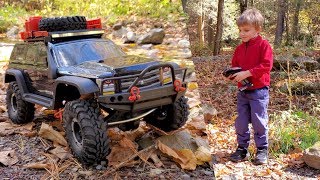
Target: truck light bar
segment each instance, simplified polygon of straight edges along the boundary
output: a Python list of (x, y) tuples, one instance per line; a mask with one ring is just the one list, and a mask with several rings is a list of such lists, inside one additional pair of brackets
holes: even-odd
[(72, 37), (79, 36), (96, 35), (100, 35), (104, 33), (104, 30), (89, 30), (91, 31), (85, 30), (87, 31), (71, 32), (61, 32), (57, 33), (59, 32), (48, 33), (50, 34), (52, 38), (59, 38)]

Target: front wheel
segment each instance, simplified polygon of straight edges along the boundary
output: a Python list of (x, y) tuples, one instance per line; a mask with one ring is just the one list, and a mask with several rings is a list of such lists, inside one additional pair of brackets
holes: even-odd
[(104, 160), (107, 155), (109, 151), (108, 139), (106, 132), (106, 124), (103, 119), (100, 115), (100, 109), (98, 108), (96, 103), (90, 101), (84, 100), (76, 100), (67, 103), (64, 110), (63, 117), (64, 125), (66, 133), (67, 140), (76, 158), (82, 163), (86, 165), (92, 165)]
[(145, 117), (144, 118), (146, 122), (158, 128), (167, 132), (172, 131), (178, 129), (183, 126), (186, 122), (188, 118), (189, 110), (188, 112), (189, 107), (187, 103), (187, 99), (183, 96), (182, 96), (175, 102), (173, 104), (167, 105), (157, 109), (156, 111)]

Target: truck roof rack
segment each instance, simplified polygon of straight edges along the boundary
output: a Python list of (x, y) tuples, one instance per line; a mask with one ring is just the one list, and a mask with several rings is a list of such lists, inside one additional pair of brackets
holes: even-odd
[(70, 40), (79, 39), (91, 38), (96, 37), (101, 38), (105, 31), (102, 29), (101, 18), (89, 20), (86, 21), (86, 29), (76, 30), (56, 31), (52, 32), (44, 31), (39, 31), (39, 26), (38, 28), (39, 23), (42, 18), (43, 17), (37, 16), (33, 16), (35, 17), (30, 17), (25, 23), (25, 30), (24, 32), (20, 32), (20, 35), (21, 39), (27, 42), (41, 41), (50, 42), (58, 42)]
[(31, 32), (31, 38), (28, 38), (24, 39), (24, 41), (29, 42), (39, 41), (52, 42), (58, 42), (70, 40), (78, 39), (95, 38), (93, 37), (99, 38), (103, 35), (105, 31), (101, 29), (91, 30), (83, 29), (85, 30), (79, 30), (65, 31), (49, 32), (43, 33), (35, 32)]

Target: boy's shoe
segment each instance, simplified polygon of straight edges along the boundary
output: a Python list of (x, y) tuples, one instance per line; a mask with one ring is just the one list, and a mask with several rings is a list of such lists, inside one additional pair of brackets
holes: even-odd
[(246, 160), (248, 160), (249, 156), (250, 156), (249, 152), (246, 148), (238, 147), (236, 151), (232, 154), (231, 153), (230, 160), (234, 162), (238, 162)]
[(267, 164), (268, 160), (268, 149), (257, 149), (256, 157), (254, 161), (254, 164), (258, 165)]

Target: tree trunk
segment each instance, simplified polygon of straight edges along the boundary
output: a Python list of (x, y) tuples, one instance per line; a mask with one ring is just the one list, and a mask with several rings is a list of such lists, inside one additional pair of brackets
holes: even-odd
[(182, 5), (184, 13), (187, 13), (187, 0), (182, 0)]
[(204, 45), (204, 34), (203, 30), (204, 28), (204, 24), (203, 19), (204, 19), (202, 15), (200, 16), (198, 16), (198, 30), (199, 38), (198, 36), (200, 44), (200, 45)]
[(203, 10), (203, 4), (202, 0), (201, 1), (201, 14), (202, 15), (198, 16), (198, 25), (199, 41), (201, 46), (204, 45), (204, 18), (205, 20)]
[(246, 0), (237, 0), (239, 3), (240, 10), (240, 14), (241, 14), (247, 9), (248, 5), (248, 1)]
[(209, 47), (213, 52), (214, 50), (214, 32), (213, 21), (212, 17), (209, 17), (207, 25), (208, 26), (207, 31), (207, 40), (208, 38), (207, 42)]
[(296, 3), (295, 6), (295, 10), (293, 20), (292, 33), (292, 37), (293, 41), (297, 39), (299, 34), (299, 17), (300, 9), (302, 4), (302, 0), (296, 0), (295, 3)]
[(223, 30), (223, 20), (224, 4), (224, 0), (219, 0), (218, 5), (218, 11), (217, 20), (216, 33), (214, 43), (214, 55), (218, 55), (220, 53), (220, 49)]
[(254, 0), (251, 0), (250, 2), (250, 6), (253, 7), (254, 7)]
[(279, 47), (281, 45), (282, 37), (284, 30), (284, 23), (286, 8), (287, 0), (278, 0), (278, 6), (279, 6), (277, 19), (277, 23), (275, 37), (275, 41), (274, 43), (275, 47)]

